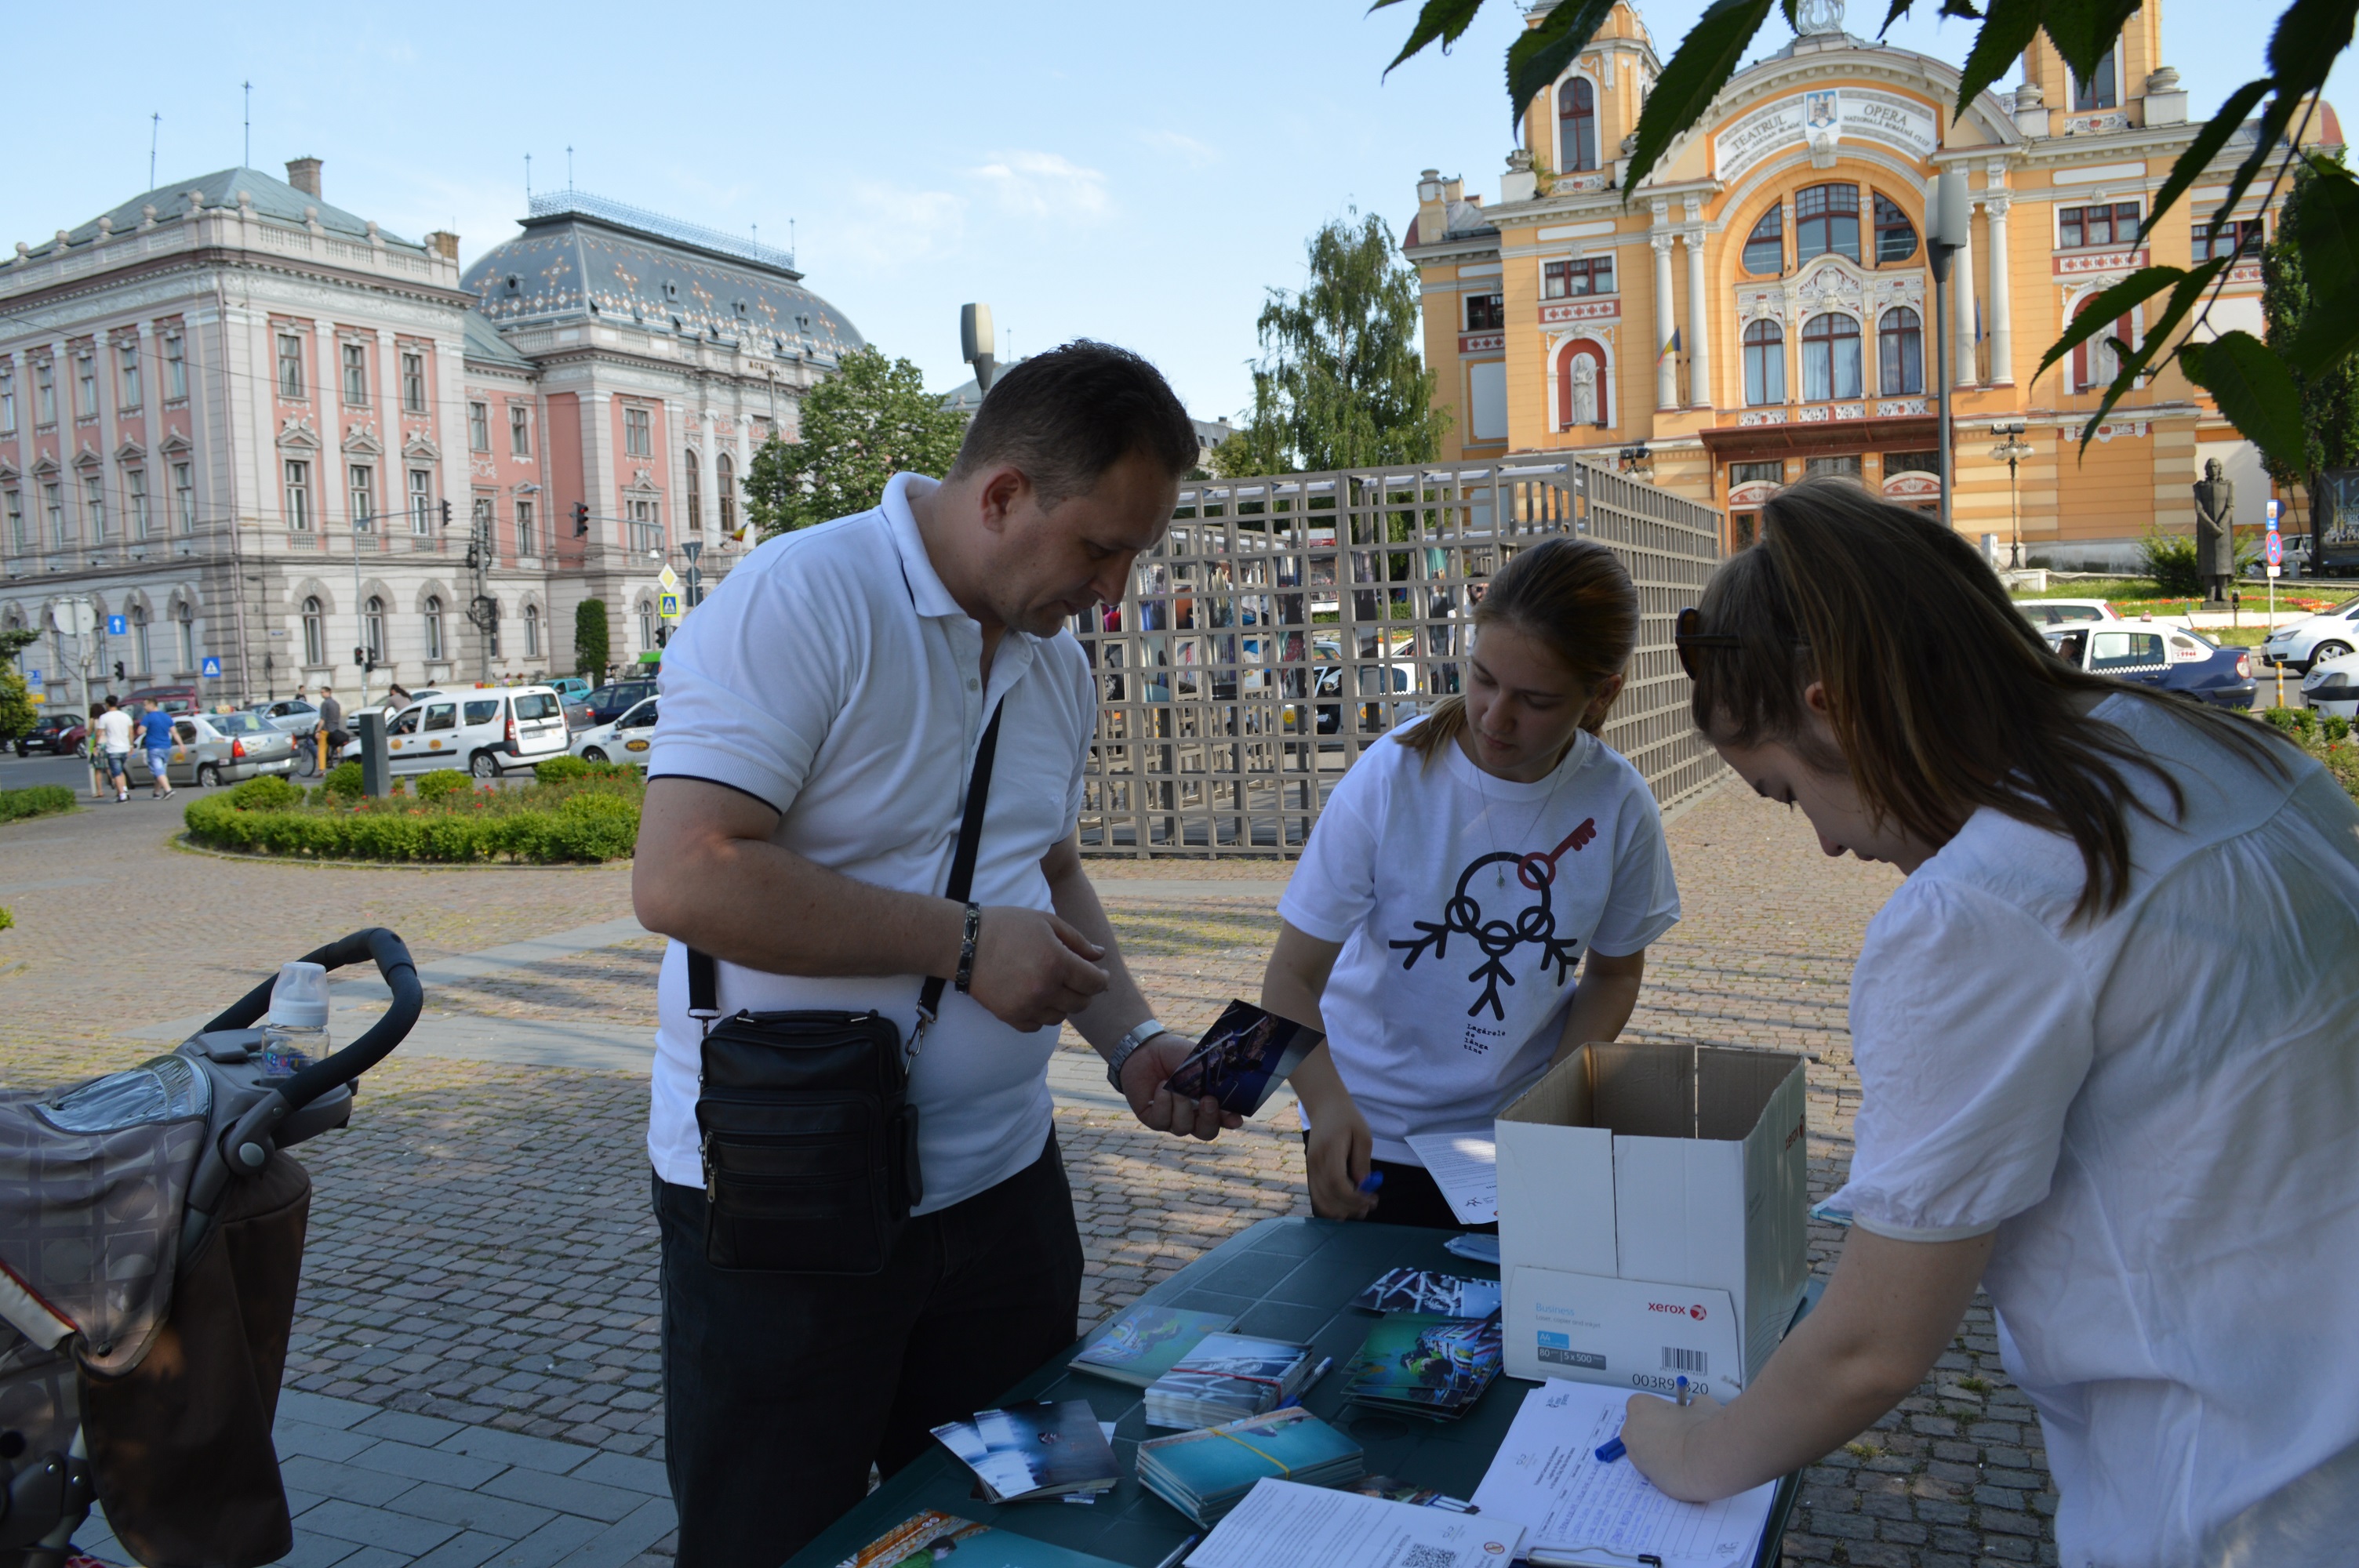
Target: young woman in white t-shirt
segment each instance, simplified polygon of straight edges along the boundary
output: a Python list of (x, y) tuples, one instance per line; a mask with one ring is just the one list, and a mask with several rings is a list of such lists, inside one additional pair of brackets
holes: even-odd
[(1631, 1461), (1669, 1494), (1697, 1500), (1730, 1495), (1819, 1458), (1919, 1389), (1980, 1283), (1995, 1306), (2005, 1364), (2038, 1409), (2060, 1498), (2055, 1530), (2062, 1565), (2342, 1564), (2359, 1553), (2359, 807), (2321, 765), (2249, 719), (2081, 671), (2053, 656), (1962, 537), (1843, 481), (1810, 481), (1767, 503), (1762, 544), (1725, 562), (1679, 629), (1699, 727), (1752, 788), (1802, 809), (1827, 851), (1894, 864), (1907, 878), (1871, 925), (1853, 977), (1850, 1034), (1862, 1087), (1847, 1181), (1823, 1206), (1854, 1224), (1823, 1299), (1726, 1408), (1634, 1399), (1624, 1436)]
[[(1278, 908), (1284, 924), (1266, 972), (1262, 1001), (1270, 1011), (1320, 1027), (1328, 1039), (1291, 1076), (1306, 1119), (1309, 1189), (1321, 1216), (1443, 1227), (1460, 1223), (1407, 1139), (1422, 1133), (1490, 1132), (1495, 1113), (1581, 1043), (1615, 1039), (1638, 999), (1646, 948), (1678, 919), (1679, 904), (1658, 807), (1642, 775), (1598, 738), (1636, 642), (1639, 611), (1635, 586), (1610, 549), (1591, 540), (1554, 539), (1522, 550), (1495, 577), (1476, 611), (1463, 691), (1364, 753), (1329, 798)], [(1359, 1188), (1372, 1172), (1385, 1178), (1373, 1193)]]

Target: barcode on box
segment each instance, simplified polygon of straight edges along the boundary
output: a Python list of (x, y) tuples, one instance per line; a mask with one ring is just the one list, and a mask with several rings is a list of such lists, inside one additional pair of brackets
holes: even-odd
[(1708, 1354), (1701, 1350), (1665, 1346), (1662, 1350), (1662, 1371), (1708, 1376)]
[(1410, 1547), (1407, 1555), (1399, 1560), (1400, 1568), (1453, 1568), (1458, 1559), (1455, 1552), (1446, 1547), (1430, 1544), (1415, 1544)]

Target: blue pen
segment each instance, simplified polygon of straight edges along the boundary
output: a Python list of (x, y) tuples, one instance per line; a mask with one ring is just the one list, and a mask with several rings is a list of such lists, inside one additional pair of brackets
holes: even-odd
[(1384, 1174), (1378, 1171), (1373, 1171), (1357, 1184), (1356, 1190), (1364, 1194), (1373, 1194), (1378, 1192), (1384, 1184)]
[[(1602, 1463), (1611, 1464), (1624, 1457), (1626, 1452), (1623, 1440), (1618, 1436), (1594, 1450), (1596, 1459)], [(1676, 1379), (1676, 1401), (1681, 1407), (1687, 1407), (1692, 1399), (1694, 1391), (1684, 1375)]]

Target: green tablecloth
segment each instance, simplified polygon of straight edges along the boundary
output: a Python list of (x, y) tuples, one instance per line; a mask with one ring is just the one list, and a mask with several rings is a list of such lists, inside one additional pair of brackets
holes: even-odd
[[(1366, 1451), (1366, 1471), (1462, 1498), (1472, 1497), (1531, 1385), (1503, 1375), (1462, 1421), (1442, 1423), (1344, 1409), (1343, 1369), (1377, 1317), (1346, 1304), (1382, 1272), (1406, 1265), (1493, 1280), (1498, 1270), (1446, 1252), (1447, 1230), (1285, 1217), (1263, 1221), (1209, 1253), (1141, 1298), (1157, 1304), (1235, 1315), (1238, 1332), (1311, 1343), (1336, 1366), (1302, 1400), (1308, 1410), (1345, 1432)], [(1003, 1396), (1001, 1404), (1039, 1399), (1088, 1399), (1100, 1421), (1116, 1422), (1114, 1446), (1125, 1479), (1092, 1506), (1050, 1499), (994, 1507), (974, 1496), (972, 1472), (939, 1446), (893, 1477), (792, 1559), (788, 1568), (832, 1568), (895, 1524), (924, 1509), (935, 1509), (1139, 1568), (1154, 1568), (1198, 1529), (1132, 1476), (1136, 1443), (1159, 1433), (1145, 1426), (1141, 1390), (1066, 1368), (1079, 1344)], [(1756, 1568), (1775, 1565), (1799, 1476), (1783, 1479)]]

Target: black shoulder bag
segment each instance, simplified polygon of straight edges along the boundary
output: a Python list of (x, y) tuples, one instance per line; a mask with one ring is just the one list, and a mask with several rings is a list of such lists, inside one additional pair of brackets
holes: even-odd
[[(876, 1011), (800, 1011), (720, 1015), (715, 960), (692, 947), (688, 951), (690, 1014), (703, 1025), (698, 1113), (706, 1205), (705, 1249), (708, 1260), (721, 1270), (871, 1276), (883, 1271), (912, 1206), (923, 1198), (917, 1108), (908, 1103), (908, 1069), (937, 1013), (946, 979), (929, 975), (921, 988), (917, 1023), (905, 1054), (897, 1023)], [(995, 708), (977, 749), (946, 896), (963, 904), (969, 899), (1001, 717)]]

